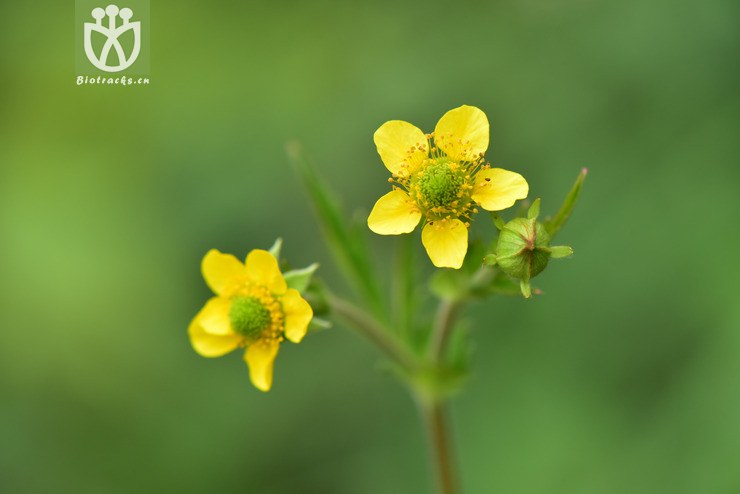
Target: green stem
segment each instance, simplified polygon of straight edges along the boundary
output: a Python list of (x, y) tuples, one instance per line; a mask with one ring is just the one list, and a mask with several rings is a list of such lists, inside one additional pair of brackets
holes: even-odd
[(442, 360), (446, 344), (454, 326), (454, 321), (462, 306), (462, 300), (442, 300), (438, 307), (435, 319), (429, 346), (429, 359), (436, 365)]
[(422, 418), (427, 430), (428, 439), (437, 473), (437, 486), (439, 494), (458, 494), (459, 492), (448, 424), (445, 407), (443, 400), (419, 398), (419, 405)]
[(436, 366), (443, 359), (445, 348), (454, 327), (455, 320), (467, 299), (468, 294), (490, 283), (495, 273), (493, 268), (486, 266), (481, 266), (472, 277), (468, 286), (467, 293), (460, 297), (455, 299), (446, 299), (441, 301), (438, 307), (430, 340), (428, 351), (429, 358)]
[[(435, 395), (434, 397), (420, 399), (420, 408), (427, 427), (438, 478), (439, 493), (444, 494), (455, 494), (459, 492), (455, 471), (451, 441), (445, 411), (446, 399)], [(454, 329), (456, 319), (471, 294), (489, 284), (493, 278), (495, 270), (487, 266), (483, 266), (476, 271), (471, 279), (465, 294), (459, 298), (442, 300), (438, 306), (428, 349), (428, 356), (431, 363), (435, 368), (440, 368), (443, 364), (444, 356), (449, 338)]]
[(359, 332), (377, 346), (393, 360), (406, 370), (412, 371), (418, 367), (417, 358), (389, 331), (375, 319), (363, 310), (350, 302), (331, 294), (326, 294), (327, 301), (333, 313)]

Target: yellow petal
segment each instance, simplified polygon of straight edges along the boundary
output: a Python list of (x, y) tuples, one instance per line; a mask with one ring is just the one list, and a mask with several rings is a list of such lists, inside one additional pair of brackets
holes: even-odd
[(257, 388), (262, 391), (268, 391), (271, 387), (273, 375), (273, 364), (279, 349), (279, 343), (275, 340), (259, 340), (248, 347), (244, 357), (249, 369), (251, 382)]
[(282, 274), (279, 269), (277, 261), (274, 256), (267, 251), (263, 250), (255, 249), (248, 254), (246, 261), (246, 267), (247, 279), (255, 284), (265, 286), (273, 293), (279, 295), (285, 293), (287, 286)]
[(203, 329), (208, 333), (215, 335), (229, 335), (234, 333), (231, 328), (229, 313), (231, 305), (230, 300), (222, 297), (212, 297), (206, 304), (197, 316)]
[(216, 294), (220, 294), (230, 285), (234, 284), (244, 277), (245, 273), (245, 267), (239, 260), (232, 255), (228, 254), (224, 254), (215, 249), (211, 249), (204, 257), (202, 261), (201, 268), (203, 276), (207, 284)]
[(238, 347), (242, 340), (241, 336), (235, 334), (221, 335), (214, 335), (206, 332), (200, 323), (197, 315), (189, 325), (188, 332), (191, 344), (196, 352), (202, 356), (207, 357), (218, 357), (230, 352)]
[(368, 218), (368, 226), (373, 232), (383, 235), (395, 235), (409, 233), (414, 230), (421, 217), (421, 213), (416, 205), (409, 195), (400, 189), (396, 189), (381, 197), (375, 204)]
[(433, 264), (437, 267), (446, 267), (458, 269), (462, 266), (467, 251), (468, 243), (468, 230), (464, 223), (458, 219), (446, 219), (428, 223), (424, 228), (422, 232), (422, 242)]
[(393, 120), (383, 124), (374, 134), (374, 140), (378, 152), (384, 164), (391, 173), (398, 174), (404, 163), (408, 166), (409, 171), (415, 169), (428, 154), (428, 144), (425, 134), (415, 126), (405, 121)]
[(309, 324), (313, 316), (313, 312), (311, 307), (305, 299), (303, 299), (298, 291), (294, 289), (288, 289), (282, 298), (281, 303), (285, 317), (285, 325), (284, 332), (287, 339), (295, 343), (299, 343), (305, 335)]
[(454, 160), (473, 160), (481, 154), (485, 153), (489, 144), (489, 122), (484, 112), (475, 107), (464, 105), (446, 113), (437, 123), (434, 133), (435, 144)]
[(502, 169), (498, 168), (493, 168), (480, 171), (476, 174), (476, 178), (471, 198), (483, 208), (489, 211), (499, 211), (510, 207), (519, 199), (523, 199), (527, 197), (529, 189), (527, 181), (520, 174)]

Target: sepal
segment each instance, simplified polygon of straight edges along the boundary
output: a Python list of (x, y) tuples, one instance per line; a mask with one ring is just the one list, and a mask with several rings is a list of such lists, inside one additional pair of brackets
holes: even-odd
[(314, 273), (318, 269), (319, 265), (318, 263), (314, 263), (304, 268), (293, 270), (284, 273), (284, 277), (288, 287), (298, 290), (302, 295), (310, 285)]
[(268, 251), (278, 262), (279, 263), (280, 262), (280, 258), (283, 241), (282, 238), (278, 237)]
[(551, 238), (553, 238), (567, 221), (571, 215), (574, 209), (580, 195), (584, 181), (588, 172), (588, 168), (583, 168), (582, 170), (557, 213), (552, 218), (548, 218), (545, 222), (545, 226)]

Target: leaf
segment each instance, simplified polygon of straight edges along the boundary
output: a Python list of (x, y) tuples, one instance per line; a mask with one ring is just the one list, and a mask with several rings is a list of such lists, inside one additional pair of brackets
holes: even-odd
[(376, 314), (384, 314), (383, 304), (375, 271), (371, 263), (366, 240), (366, 233), (347, 221), (333, 193), (318, 176), (306, 157), (299, 143), (293, 142), (287, 145), (286, 149), (295, 170), (307, 190), (323, 233), (338, 265), (350, 283), (372, 308)]
[(562, 228), (569, 218), (577, 202), (584, 182), (588, 171), (586, 168), (583, 168), (556, 215), (552, 218), (545, 222), (545, 227), (551, 238), (552, 239), (558, 231)]
[(312, 276), (319, 267), (319, 263), (314, 263), (304, 268), (293, 270), (284, 273), (284, 278), (287, 284), (288, 288), (292, 288), (297, 290), (301, 293), (304, 293), (310, 284)]

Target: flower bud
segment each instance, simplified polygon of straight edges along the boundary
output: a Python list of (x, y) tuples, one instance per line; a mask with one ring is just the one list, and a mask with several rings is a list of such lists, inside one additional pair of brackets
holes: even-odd
[(534, 277), (545, 269), (551, 256), (548, 248), (549, 238), (543, 224), (537, 222), (535, 218), (515, 218), (507, 223), (499, 234), (496, 250), (496, 262), (500, 269), (510, 276), (526, 281)]
[(543, 271), (551, 258), (560, 258), (569, 256), (574, 252), (570, 247), (564, 246), (549, 247), (550, 237), (544, 224), (536, 221), (539, 214), (540, 202), (538, 198), (530, 208), (526, 218), (516, 218), (503, 225), (500, 231), (496, 247), (495, 256), (490, 254), (484, 258), (484, 264), (489, 265), (496, 264), (505, 273), (512, 277), (520, 280), (521, 293), (528, 299), (532, 292), (529, 281)]

